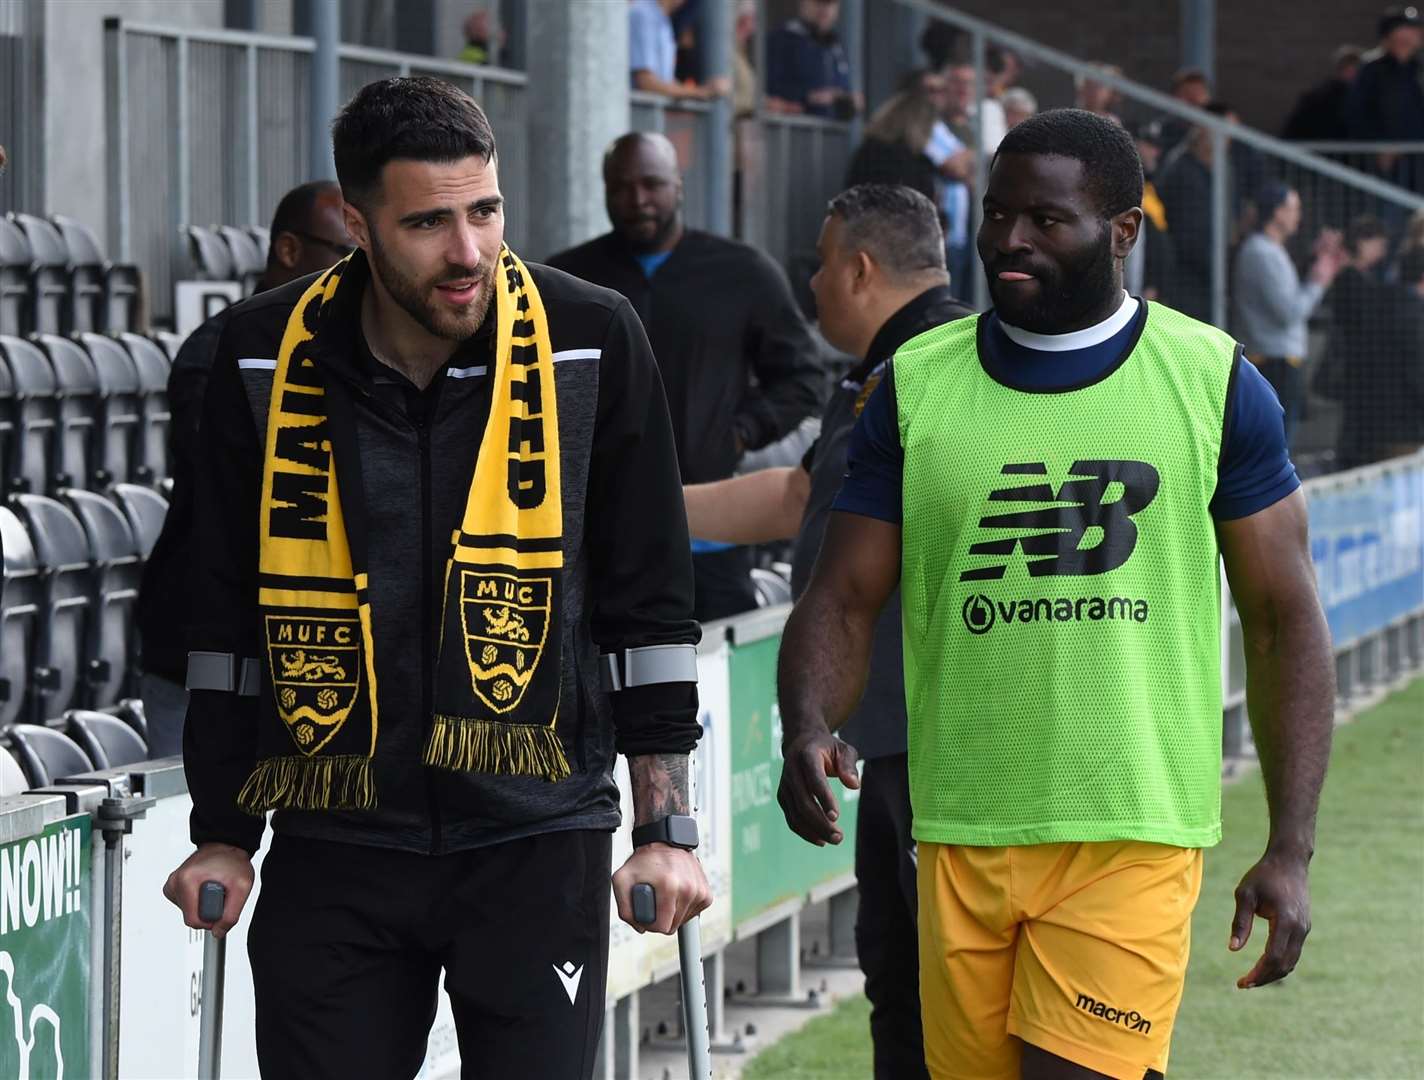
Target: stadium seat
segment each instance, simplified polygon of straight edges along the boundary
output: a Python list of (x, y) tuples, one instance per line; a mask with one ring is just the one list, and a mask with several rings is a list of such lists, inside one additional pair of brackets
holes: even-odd
[(153, 331), (149, 337), (162, 347), (171, 365), (176, 358), (179, 350), (185, 339), (182, 335), (167, 331)]
[(69, 508), (54, 499), (34, 494), (15, 495), (11, 504), (26, 527), (36, 554), (42, 582), (38, 604), (38, 630), (25, 711), (27, 716), (37, 721), (81, 705), (81, 676), (92, 586), (89, 540), (82, 525)]
[(82, 525), (88, 541), (91, 566), (89, 608), (82, 658), (84, 686), (81, 696), (92, 707), (110, 706), (137, 689), (138, 641), (134, 615), (142, 573), (142, 561), (137, 540), (126, 516), (112, 501), (97, 493), (81, 490), (65, 490), (62, 497)]
[(90, 710), (71, 710), (64, 715), (64, 730), (75, 743), (79, 745), (97, 769), (112, 769), (144, 761), (148, 756), (147, 744), (135, 730), (118, 717), (102, 712)]
[(143, 701), (138, 698), (125, 698), (109, 711), (129, 726), (148, 744), (148, 728)]
[(30, 289), (29, 282), (31, 255), (28, 243), (19, 227), (8, 220), (0, 219), (0, 334), (19, 335), (27, 331), (26, 321), (28, 314)]
[(38, 492), (48, 492), (71, 486), (88, 486), (96, 466), (97, 419), (100, 409), (100, 387), (98, 374), (90, 355), (74, 341), (55, 335), (37, 335), (35, 341), (44, 352), (53, 371), (54, 381), (55, 415), (51, 469), (44, 487), (29, 489)]
[(106, 335), (85, 332), (76, 338), (86, 348), (93, 362), (99, 385), (99, 409), (96, 427), (93, 484), (78, 485), (100, 489), (114, 482), (148, 478), (142, 471), (141, 423), (142, 419), (142, 388), (138, 369), (132, 357), (119, 341)]
[[(72, 218), (56, 215), (50, 219), (59, 231), (68, 252), (72, 273), (73, 305), (74, 315), (71, 325), (75, 331), (103, 330), (111, 333), (136, 329), (138, 321), (140, 277), (138, 268), (130, 264), (115, 264), (106, 260), (94, 235), (86, 225)], [(81, 296), (88, 297), (87, 311)]]
[(33, 787), (43, 787), (62, 779), (93, 771), (96, 766), (81, 747), (63, 732), (40, 724), (17, 724), (6, 733), (11, 749)]
[(202, 280), (232, 280), (236, 278), (231, 250), (225, 240), (213, 230), (200, 226), (187, 225), (180, 227), (188, 242), (194, 276)]
[(256, 241), (265, 265), (270, 249), (270, 231), (268, 227), (257, 225), (244, 226), (246, 232)]
[(266, 260), (265, 255), (254, 238), (244, 229), (236, 226), (216, 226), (216, 231), (227, 244), (232, 256), (234, 276), (243, 283), (244, 294), (250, 294), (265, 270)]
[(18, 517), (7, 507), (0, 506), (0, 546), (3, 550), (3, 598), (0, 602), (0, 730), (22, 718), (34, 666), (38, 635), (38, 621), (43, 590), (40, 565), (31, 538)]
[(0, 336), (0, 364), (6, 368), (12, 395), (8, 406), (14, 429), (4, 474), (0, 474), (0, 488), (5, 496), (18, 491), (42, 493), (48, 489), (56, 472), (57, 386), (55, 371), (47, 358), (35, 345), (16, 337)]
[(16, 425), (16, 402), (12, 377), (7, 363), (0, 356), (0, 493), (11, 473), (14, 452), (14, 444)]
[(14, 213), (9, 216), (24, 234), (31, 253), (30, 276), (30, 300), (28, 326), (35, 333), (61, 333), (67, 330), (71, 312), (70, 271), (68, 251), (58, 230), (49, 222), (32, 214)]
[(146, 562), (161, 533), (169, 505), (168, 500), (152, 489), (141, 485), (120, 483), (113, 486), (110, 493), (127, 518), (135, 536), (140, 554)]
[(153, 482), (170, 474), (168, 455), (168, 432), (170, 421), (167, 387), (171, 363), (162, 347), (147, 337), (133, 333), (123, 333), (118, 336), (134, 364), (138, 375), (140, 395), (140, 429), (136, 444), (137, 453), (135, 477), (146, 482)]
[(779, 575), (769, 570), (754, 568), (750, 571), (757, 597), (758, 606), (765, 607), (774, 606), (792, 602), (791, 584)]
[(30, 781), (14, 756), (7, 750), (0, 749), (0, 797), (4, 797), (22, 794), (31, 788)]

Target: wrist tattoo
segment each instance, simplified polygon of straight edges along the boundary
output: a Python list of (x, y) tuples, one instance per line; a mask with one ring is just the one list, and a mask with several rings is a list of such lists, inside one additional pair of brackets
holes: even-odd
[(688, 786), (688, 756), (684, 754), (638, 755), (629, 759), (633, 790), (634, 826), (640, 826), (670, 815), (686, 815), (691, 813)]

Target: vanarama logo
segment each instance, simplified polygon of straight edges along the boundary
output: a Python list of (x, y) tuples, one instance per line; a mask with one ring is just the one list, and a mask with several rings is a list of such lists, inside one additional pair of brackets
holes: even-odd
[(1152, 1022), (1144, 1017), (1136, 1009), (1131, 1011), (1110, 1006), (1085, 994), (1078, 992), (1075, 1007), (1105, 1021), (1121, 1025), (1130, 1030), (1150, 1034)]
[(966, 628), (976, 636), (985, 634), (997, 625), (1007, 626), (1040, 622), (1069, 623), (1130, 620), (1139, 623), (1148, 622), (1149, 610), (1147, 600), (1124, 597), (1098, 597), (1015, 599), (993, 600), (982, 594), (972, 594), (963, 602), (962, 615)]

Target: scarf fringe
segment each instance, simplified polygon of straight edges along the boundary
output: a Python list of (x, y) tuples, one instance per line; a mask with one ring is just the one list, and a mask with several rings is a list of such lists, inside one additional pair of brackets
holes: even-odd
[(329, 757), (276, 757), (260, 761), (238, 795), (238, 806), (249, 814), (259, 815), (268, 810), (286, 809), (309, 810), (366, 810), (375, 808), (376, 802), (370, 757), (360, 755), (338, 755)]
[(424, 752), (424, 764), (457, 771), (540, 777), (553, 783), (570, 777), (571, 770), (557, 734), (552, 725), (512, 725), (495, 721), (437, 714)]

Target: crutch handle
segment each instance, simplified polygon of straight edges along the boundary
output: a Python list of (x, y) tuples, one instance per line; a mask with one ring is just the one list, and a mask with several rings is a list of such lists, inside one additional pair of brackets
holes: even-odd
[[(699, 918), (693, 917), (685, 922), (678, 931), (684, 1026), (687, 1042), (690, 1077), (694, 1080), (711, 1080), (710, 1041), (701, 948)], [(631, 897), (635, 921), (642, 925), (650, 925), (656, 921), (657, 913), (656, 895), (653, 885), (640, 883), (633, 886)]]
[[(220, 1073), (225, 952), (226, 941), (208, 932), (204, 936), (204, 958), (201, 985), (201, 1005), (198, 1074), (199, 1080), (218, 1080)], [(207, 881), (200, 885), (198, 911), (200, 921), (212, 924), (221, 918), (225, 908), (226, 892), (222, 884), (215, 881)]]
[(225, 908), (226, 894), (225, 886), (216, 881), (207, 881), (200, 885), (198, 903), (198, 915), (200, 920), (210, 924), (217, 921), (221, 918)]

